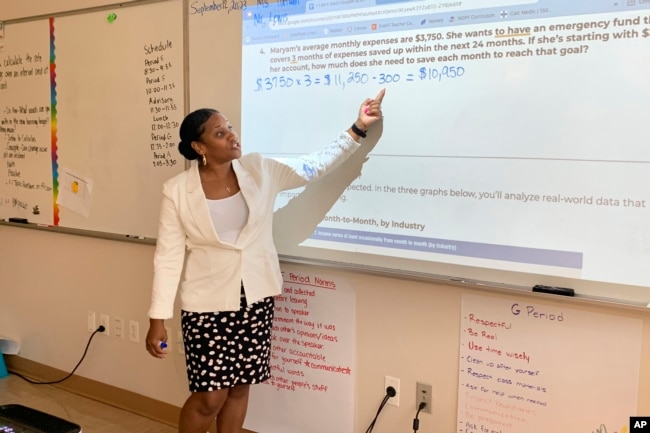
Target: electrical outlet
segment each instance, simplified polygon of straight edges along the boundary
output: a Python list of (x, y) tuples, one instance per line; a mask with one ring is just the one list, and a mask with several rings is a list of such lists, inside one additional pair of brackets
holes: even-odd
[(96, 313), (93, 311), (88, 311), (87, 314), (87, 326), (88, 332), (93, 332), (97, 330), (96, 317)]
[(400, 381), (398, 378), (394, 378), (389, 376), (385, 376), (384, 391), (390, 386), (394, 388), (396, 392), (395, 396), (388, 399), (387, 403), (395, 406), (399, 406), (400, 394)]
[(129, 340), (132, 342), (139, 343), (140, 341), (140, 337), (139, 322), (134, 320), (130, 320), (129, 323)]
[(427, 403), (425, 407), (421, 412), (432, 414), (432, 386), (418, 382), (416, 384), (416, 410), (418, 410), (421, 402)]
[(115, 317), (114, 316), (112, 325), (113, 335), (118, 338), (123, 339), (124, 339), (124, 319), (119, 317)]
[(109, 315), (105, 314), (100, 314), (100, 317), (99, 324), (104, 326), (105, 330), (104, 329), (103, 335), (108, 336), (110, 335), (110, 319)]

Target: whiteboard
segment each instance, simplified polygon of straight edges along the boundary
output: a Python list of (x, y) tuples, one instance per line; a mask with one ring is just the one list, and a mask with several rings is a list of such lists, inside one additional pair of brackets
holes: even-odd
[(35, 215), (41, 222), (52, 222), (53, 208), (53, 186), (51, 148), (52, 129), (51, 124), (50, 73), (50, 46), (49, 25), (47, 20), (38, 20), (17, 25), (5, 25), (3, 43), (3, 47), (0, 51), (0, 136), (2, 140), (0, 179), (0, 216), (4, 218), (16, 216)]
[(573, 288), (578, 296), (645, 306), (650, 302), (650, 278), (644, 268), (650, 257), (648, 220), (650, 197), (643, 181), (650, 173), (645, 120), (650, 89), (638, 74), (647, 68), (650, 57), (638, 55), (647, 49), (644, 16), (649, 6), (557, 1), (433, 2), (295, 0), (274, 2), (212, 4), (189, 2), (189, 108), (213, 107), (222, 111), (241, 134), (243, 152), (260, 152), (268, 156), (285, 158), (320, 149), (354, 121), (360, 102), (386, 87), (383, 122), (371, 131), (360, 150), (333, 174), (303, 189), (281, 193), (276, 202), (273, 237), (283, 259), (379, 273), (454, 282), (475, 286), (530, 290), (536, 284)]
[[(36, 125), (27, 125), (14, 133), (17, 137), (33, 136), (39, 152), (26, 152), (23, 159), (5, 156), (6, 164), (15, 164), (25, 185), (0, 180), (0, 195), (4, 203), (0, 210), (2, 218), (21, 217), (35, 223), (96, 232), (147, 237), (155, 237), (163, 181), (185, 169), (183, 162), (176, 149), (178, 128), (184, 112), (184, 97), (182, 1), (173, 0), (143, 5), (121, 7), (51, 18), (45, 21), (7, 24), (4, 58), (15, 52), (39, 52), (50, 72), (25, 82), (25, 92), (18, 89), (1, 100), (2, 108), (19, 106), (29, 100), (38, 101), (31, 104), (49, 109)], [(21, 33), (31, 37), (18, 37)]]

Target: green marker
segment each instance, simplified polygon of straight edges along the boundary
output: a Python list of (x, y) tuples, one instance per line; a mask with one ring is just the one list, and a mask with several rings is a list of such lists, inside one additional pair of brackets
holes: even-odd
[(114, 13), (112, 13), (108, 15), (107, 19), (108, 23), (112, 23), (117, 19), (117, 15)]

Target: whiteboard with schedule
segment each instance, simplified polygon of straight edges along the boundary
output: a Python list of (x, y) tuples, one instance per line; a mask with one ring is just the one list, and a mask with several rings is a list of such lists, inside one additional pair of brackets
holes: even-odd
[(128, 235), (155, 238), (163, 181), (184, 169), (183, 161), (175, 150), (177, 129), (183, 114), (184, 98), (182, 0), (168, 0), (144, 4), (119, 5), (30, 21), (5, 23), (4, 47), (0, 51), (0, 119), (3, 148), (0, 157), (0, 218), (22, 218), (32, 223), (95, 235), (124, 237)]

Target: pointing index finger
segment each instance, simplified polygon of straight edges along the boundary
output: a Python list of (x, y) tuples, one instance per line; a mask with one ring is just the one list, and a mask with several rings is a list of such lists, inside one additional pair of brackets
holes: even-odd
[(374, 100), (377, 102), (381, 103), (385, 94), (386, 89), (384, 88), (380, 90), (380, 91), (377, 95)]

